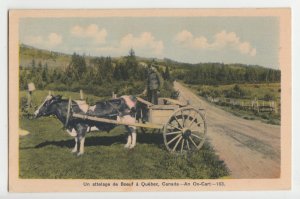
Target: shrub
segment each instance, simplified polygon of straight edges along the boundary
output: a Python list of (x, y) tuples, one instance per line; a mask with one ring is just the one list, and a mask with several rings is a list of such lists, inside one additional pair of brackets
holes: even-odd
[(179, 92), (175, 90), (174, 89), (172, 83), (168, 81), (164, 81), (162, 87), (161, 85), (160, 93), (160, 97), (165, 97), (170, 98), (177, 99), (179, 95)]
[(64, 91), (69, 90), (69, 88), (66, 84), (60, 83), (52, 83), (48, 84), (45, 88), (45, 89), (50, 90)]
[(236, 84), (232, 89), (226, 90), (224, 92), (225, 97), (230, 98), (244, 98), (242, 97), (246, 96), (246, 91), (240, 88), (240, 86)]
[(270, 93), (266, 93), (263, 98), (263, 99), (267, 101), (274, 100), (275, 100), (275, 98), (274, 94)]

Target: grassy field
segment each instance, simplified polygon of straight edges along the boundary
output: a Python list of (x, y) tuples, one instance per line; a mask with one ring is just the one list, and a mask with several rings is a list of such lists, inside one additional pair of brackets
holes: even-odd
[[(37, 90), (33, 92), (32, 97), (32, 102), (33, 106), (38, 106), (44, 101), (46, 97), (49, 93), (49, 91), (41, 90)], [(70, 97), (71, 99), (78, 100), (80, 99), (80, 93), (64, 91), (50, 91), (52, 95), (62, 95), (62, 97), (67, 99)], [(87, 103), (92, 104), (96, 103), (95, 102), (100, 100), (104, 98), (102, 98), (97, 96), (86, 94), (84, 94), (84, 99), (87, 100)], [(19, 94), (20, 102), (20, 106), (24, 105), (24, 104), (27, 99), (27, 91), (20, 91)]]
[[(216, 102), (214, 104), (229, 112), (230, 112), (237, 116), (250, 120), (260, 120), (266, 123), (280, 125), (280, 93), (281, 95), (280, 83), (271, 83), (267, 84), (238, 84), (239, 89), (243, 92), (243, 97), (231, 98), (246, 105), (250, 106), (253, 100), (257, 100), (260, 105), (264, 104), (269, 106), (269, 101), (275, 101), (277, 111), (273, 112), (257, 112), (250, 110), (243, 110), (236, 106), (231, 106), (225, 103)], [(210, 96), (214, 96), (214, 98), (225, 99), (226, 97), (226, 93), (230, 93), (234, 88), (235, 84), (231, 85), (219, 85), (215, 86), (203, 85), (188, 85), (192, 90), (200, 96), (206, 98)]]
[[(70, 137), (63, 129), (63, 125), (54, 117), (47, 117), (31, 120), (26, 117), (21, 115), (19, 119), (20, 123), (20, 128), (28, 131), (31, 133), (25, 136), (20, 136), (19, 144), (20, 156), (19, 162), (20, 168), (20, 178), (41, 179), (176, 179), (207, 179), (222, 178), (228, 176), (229, 172), (224, 162), (218, 159), (213, 150), (207, 142), (201, 150), (193, 154), (177, 155), (169, 153), (164, 147), (162, 134), (149, 132), (143, 133), (138, 133), (137, 146), (132, 150), (128, 150), (123, 147), (126, 141), (125, 132), (125, 128), (121, 126), (115, 128), (110, 133), (102, 132), (88, 133), (85, 143), (85, 155), (78, 157), (70, 152), (74, 144), (74, 138)], [(33, 102), (37, 104), (42, 101), (47, 94), (47, 91), (38, 91), (33, 94)], [(66, 96), (78, 97), (78, 93), (64, 93), (54, 92)], [(24, 98), (26, 92), (21, 92), (20, 96)], [(89, 96), (89, 99), (96, 100), (96, 97)]]
[[(275, 101), (280, 102), (280, 83), (271, 83), (267, 84), (238, 84), (239, 88), (244, 91), (245, 95), (243, 98), (245, 100), (247, 99), (252, 100), (254, 99), (263, 100), (267, 94), (273, 97)], [(224, 97), (224, 94), (226, 90), (234, 89), (232, 88), (236, 85), (235, 84), (231, 84), (229, 85), (219, 85), (215, 86), (205, 85), (189, 85), (190, 88), (194, 89), (199, 92), (208, 91), (212, 92), (212, 91), (218, 93), (220, 97)]]
[(48, 66), (55, 67), (67, 67), (70, 62), (71, 58), (71, 56), (66, 54), (58, 53), (45, 50), (38, 49), (24, 45), (20, 45), (20, 60), (21, 66), (25, 67), (32, 66), (32, 60), (35, 60), (35, 64), (37, 67), (40, 62), (43, 66), (47, 63)]

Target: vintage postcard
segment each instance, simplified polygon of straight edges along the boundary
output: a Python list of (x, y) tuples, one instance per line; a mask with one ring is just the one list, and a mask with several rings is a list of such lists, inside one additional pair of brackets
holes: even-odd
[(57, 10), (9, 10), (9, 192), (56, 192), (167, 191), (284, 190), (291, 188), (291, 11), (287, 8), (274, 9), (189, 9)]

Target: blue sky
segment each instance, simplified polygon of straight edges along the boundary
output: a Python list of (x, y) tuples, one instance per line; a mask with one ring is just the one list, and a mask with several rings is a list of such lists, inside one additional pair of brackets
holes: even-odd
[(166, 57), (174, 60), (191, 63), (208, 62), (238, 63), (249, 64), (256, 64), (272, 68), (279, 69), (279, 23), (277, 17), (103, 17), (101, 18), (22, 18), (20, 21), (20, 42), (26, 44), (36, 47), (51, 50), (68, 53), (77, 53), (98, 56), (122, 56), (127, 55), (130, 48), (134, 49), (137, 56), (162, 58)]

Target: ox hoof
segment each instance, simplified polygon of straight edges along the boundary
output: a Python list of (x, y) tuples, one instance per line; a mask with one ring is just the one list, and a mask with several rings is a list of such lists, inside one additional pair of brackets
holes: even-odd
[(131, 145), (126, 144), (125, 146), (124, 144), (124, 148), (126, 148), (126, 149), (131, 147), (129, 146)]
[(74, 150), (75, 149), (71, 150), (71, 153), (76, 153), (78, 151), (76, 149)]
[(85, 153), (79, 153), (81, 152), (77, 153), (77, 157), (81, 156)]
[(131, 145), (130, 144), (129, 149), (131, 149), (135, 148), (135, 145)]

